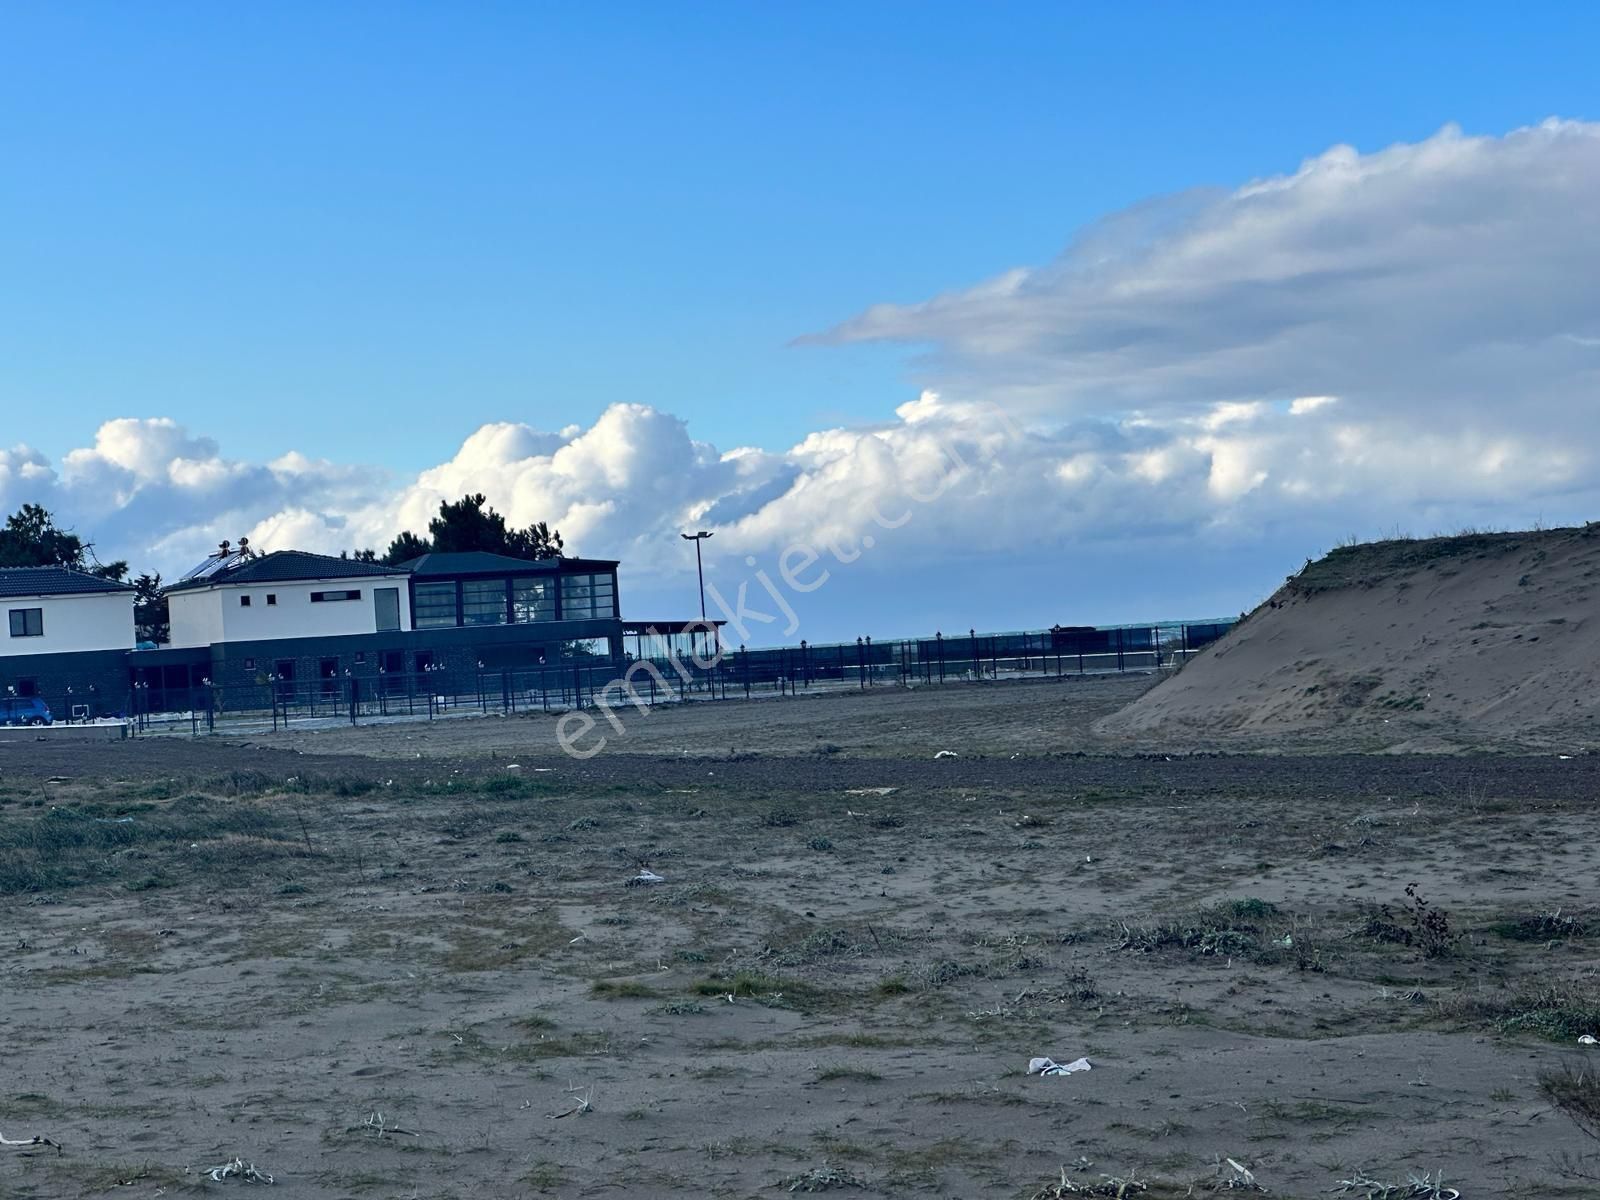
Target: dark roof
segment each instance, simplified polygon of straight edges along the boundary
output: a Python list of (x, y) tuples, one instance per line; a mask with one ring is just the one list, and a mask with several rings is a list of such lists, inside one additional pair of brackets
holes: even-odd
[(0, 597), (91, 594), (134, 591), (131, 585), (96, 576), (77, 570), (56, 566), (0, 568)]
[(377, 563), (295, 551), (279, 551), (252, 558), (213, 574), (180, 582), (169, 587), (167, 591), (189, 590), (218, 585), (241, 585), (279, 583), (360, 577), (388, 577), (404, 575), (404, 570)]
[(501, 575), (594, 568), (613, 569), (619, 564), (613, 560), (554, 558), (533, 560), (479, 551), (468, 552), (431, 552), (401, 564), (401, 568), (418, 577), (476, 575)]

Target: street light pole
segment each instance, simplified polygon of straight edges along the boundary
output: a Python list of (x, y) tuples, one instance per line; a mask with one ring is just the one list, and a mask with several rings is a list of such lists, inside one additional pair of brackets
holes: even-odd
[(702, 530), (692, 534), (682, 532), (680, 536), (685, 540), (689, 540), (695, 543), (697, 566), (697, 574), (699, 585), (700, 607), (702, 622), (706, 620), (705, 594), (703, 572), (703, 565), (700, 542), (713, 536), (712, 532)]

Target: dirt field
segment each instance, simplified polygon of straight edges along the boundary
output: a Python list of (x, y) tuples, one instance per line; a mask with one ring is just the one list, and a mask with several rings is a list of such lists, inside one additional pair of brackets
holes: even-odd
[[(805, 1193), (1027, 1198), (1087, 1194), (1179, 1196), (1245, 1184), (1232, 1158), (1275, 1196), (1367, 1195), (1433, 1171), (1464, 1197), (1600, 1195), (1600, 1148), (1576, 1119), (1600, 1112), (1596, 1054), (1576, 1039), (1600, 1028), (1600, 756), (1171, 756), (1107, 741), (1090, 727), (1145, 686), (1138, 680), (1097, 680), (624, 713), (627, 732), (583, 763), (560, 754), (545, 716), (290, 734), (269, 745), (171, 739), (79, 746), (40, 742), (0, 745), (0, 994), (4, 1007), (0, 1134), (58, 1140), (63, 1148), (0, 1148), (0, 1197), (137, 1196), (249, 1188), (201, 1174), (236, 1157), (273, 1176), (283, 1197), (750, 1197)], [(1025, 1073), (1032, 1056), (1091, 1061), (1092, 1071), (1047, 1079)], [(628, 886), (645, 867), (662, 882)]]

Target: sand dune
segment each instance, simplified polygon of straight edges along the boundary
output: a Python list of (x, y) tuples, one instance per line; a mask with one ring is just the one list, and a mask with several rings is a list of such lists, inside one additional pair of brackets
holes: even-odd
[(1342, 548), (1307, 566), (1229, 635), (1177, 674), (1099, 724), (1105, 734), (1294, 748), (1328, 743), (1391, 750), (1545, 746), (1573, 752), (1600, 743), (1600, 624), (1595, 619), (1600, 570), (1600, 525), (1585, 528), (1381, 542)]

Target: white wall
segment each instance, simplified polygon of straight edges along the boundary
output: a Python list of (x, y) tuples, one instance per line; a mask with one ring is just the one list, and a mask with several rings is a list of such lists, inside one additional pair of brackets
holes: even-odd
[[(132, 591), (74, 596), (57, 596), (0, 599), (0, 656), (111, 650), (131, 650), (135, 644), (134, 617), (134, 596)], [(9, 613), (12, 609), (43, 609), (43, 637), (11, 637)]]
[[(409, 591), (406, 576), (384, 577), (362, 576), (354, 578), (257, 585), (224, 585), (203, 591), (213, 601), (221, 629), (203, 643), (177, 642), (178, 616), (173, 614), (174, 644), (209, 644), (216, 641), (235, 642), (376, 633), (375, 590), (392, 587), (398, 594), (401, 630), (410, 629)], [(311, 602), (312, 592), (359, 591), (358, 600)], [(249, 595), (250, 606), (241, 605), (240, 596)], [(268, 604), (268, 596), (276, 597), (276, 604)]]
[(214, 589), (170, 592), (168, 596), (170, 629), (168, 644), (173, 647), (199, 647), (208, 646), (223, 639), (222, 599)]

